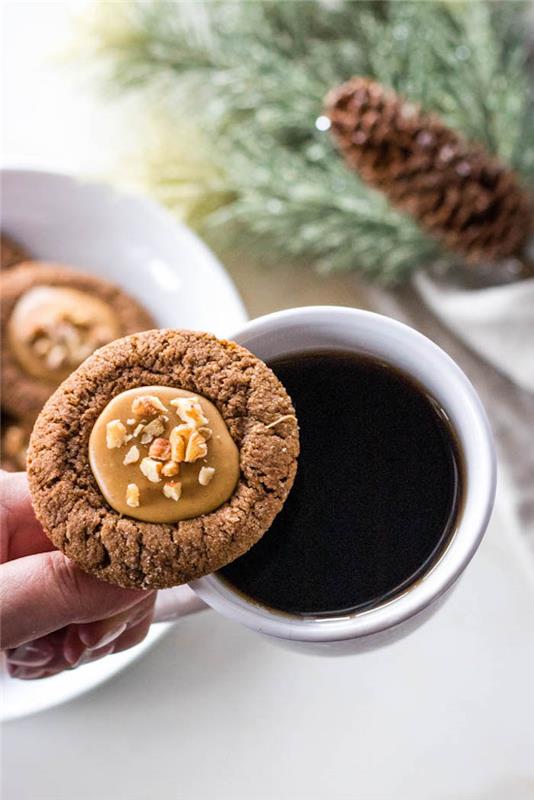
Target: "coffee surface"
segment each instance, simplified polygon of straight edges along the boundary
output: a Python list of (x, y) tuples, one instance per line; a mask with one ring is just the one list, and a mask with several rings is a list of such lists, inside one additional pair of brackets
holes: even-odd
[(295, 484), (284, 507), (267, 533), (248, 553), (221, 570), (219, 574), (230, 584), (255, 601), (287, 613), (320, 614), (347, 612), (372, 606), (396, 594), (419, 577), (446, 544), (453, 529), (460, 498), (459, 459), (454, 437), (444, 414), (420, 386), (401, 373), (373, 359), (336, 351), (289, 356), (269, 364), (292, 398), (300, 425), (301, 453)]

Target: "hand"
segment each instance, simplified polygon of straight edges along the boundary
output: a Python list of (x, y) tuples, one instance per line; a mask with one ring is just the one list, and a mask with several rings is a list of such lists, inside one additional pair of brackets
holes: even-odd
[(32, 679), (46, 677), (129, 648), (143, 640), (151, 624), (156, 592), (123, 589), (103, 582), (83, 572), (52, 545), (44, 533), (33, 512), (25, 473), (10, 474), (0, 471), (0, 646), (6, 651), (8, 672), (13, 678)]

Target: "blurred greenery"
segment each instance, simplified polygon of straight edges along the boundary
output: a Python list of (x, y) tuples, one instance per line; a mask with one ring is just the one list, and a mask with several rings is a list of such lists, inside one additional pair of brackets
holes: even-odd
[(298, 259), (323, 271), (355, 269), (386, 284), (400, 282), (416, 269), (446, 255), (412, 220), (391, 208), (383, 196), (372, 190), (345, 167), (319, 121), (326, 91), (355, 74), (370, 75), (441, 115), (446, 122), (511, 164), (527, 184), (534, 176), (534, 96), (530, 80), (524, 20), (528, 2), (379, 2), (262, 0), (178, 2), (166, 0), (131, 0), (119, 3), (98, 3), (83, 24), (84, 51), (103, 67), (102, 85), (111, 93), (135, 92), (143, 98), (143, 113), (152, 121), (136, 154), (144, 185), (222, 250), (238, 243), (265, 260)]

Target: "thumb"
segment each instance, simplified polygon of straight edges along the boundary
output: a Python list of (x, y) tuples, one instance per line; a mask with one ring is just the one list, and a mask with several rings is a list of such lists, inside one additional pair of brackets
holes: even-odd
[(111, 585), (83, 572), (59, 550), (27, 556), (4, 564), (0, 567), (1, 649), (12, 648), (45, 635), (73, 623), (84, 623), (106, 618), (134, 606), (148, 596), (147, 591), (124, 589)]

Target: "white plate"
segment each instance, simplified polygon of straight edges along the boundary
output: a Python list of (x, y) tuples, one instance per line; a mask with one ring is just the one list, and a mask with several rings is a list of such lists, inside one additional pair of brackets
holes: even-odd
[[(140, 301), (152, 314), (160, 327), (179, 327), (209, 331), (221, 336), (227, 335), (246, 321), (246, 311), (232, 283), (218, 260), (193, 233), (154, 202), (144, 197), (123, 194), (107, 186), (53, 173), (25, 170), (4, 170), (2, 174), (2, 228), (22, 243), (36, 258), (60, 262), (86, 270), (115, 282)], [(27, 682), (12, 680), (2, 671), (1, 678), (3, 701), (0, 715), (4, 720), (17, 718), (64, 702), (96, 686), (122, 670), (161, 637), (168, 626), (160, 625), (152, 628), (146, 640), (136, 648), (73, 671), (43, 681)]]

